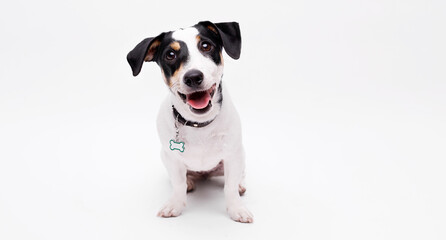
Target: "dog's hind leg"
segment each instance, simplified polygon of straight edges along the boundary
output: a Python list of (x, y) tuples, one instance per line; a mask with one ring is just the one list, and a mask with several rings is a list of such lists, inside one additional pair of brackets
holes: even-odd
[(195, 182), (198, 180), (202, 179), (202, 178), (201, 174), (197, 173), (198, 172), (190, 171), (188, 169), (187, 173), (186, 178), (187, 176), (187, 192), (191, 192), (191, 191), (195, 190)]

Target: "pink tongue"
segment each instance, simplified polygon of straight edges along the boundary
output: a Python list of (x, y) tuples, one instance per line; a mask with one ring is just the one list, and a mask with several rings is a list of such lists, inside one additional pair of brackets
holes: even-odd
[(191, 95), (187, 95), (187, 103), (191, 106), (196, 109), (202, 109), (206, 107), (209, 103), (210, 99), (211, 99), (210, 94), (207, 90), (206, 92), (190, 94)]

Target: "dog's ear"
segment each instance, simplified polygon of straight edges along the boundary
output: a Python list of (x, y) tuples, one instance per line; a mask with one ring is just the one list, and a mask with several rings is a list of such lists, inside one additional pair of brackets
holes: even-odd
[(163, 33), (153, 38), (146, 38), (141, 42), (132, 50), (127, 54), (127, 60), (131, 67), (132, 68), (133, 76), (137, 76), (140, 72), (144, 61), (148, 62), (154, 60), (156, 56), (157, 52), (165, 33)]
[(230, 22), (214, 23), (207, 21), (199, 22), (199, 24), (203, 25), (212, 31), (219, 34), (223, 44), (223, 46), (227, 54), (234, 59), (239, 59), (241, 51), (241, 36), (239, 24), (236, 22)]

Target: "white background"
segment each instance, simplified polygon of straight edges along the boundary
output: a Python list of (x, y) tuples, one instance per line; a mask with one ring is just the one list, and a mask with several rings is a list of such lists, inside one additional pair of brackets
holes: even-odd
[[(446, 239), (445, 183), (446, 137), (446, 1), (275, 1), (132, 1), (17, 1), (0, 2), (0, 239), (338, 239)], [(168, 93), (156, 63), (145, 64), (140, 76), (133, 78), (125, 56), (142, 38), (155, 36), (161, 32), (190, 26), (202, 20), (221, 21), (238, 21), (241, 27), (243, 44), (241, 60), (235, 61), (226, 56), (225, 82), (241, 115), (247, 158), (247, 192), (244, 200), (255, 216), (255, 224), (242, 224), (231, 221), (225, 212), (222, 180), (216, 179), (202, 184), (189, 196), (187, 208), (180, 217), (172, 219), (156, 218), (156, 213), (170, 193), (169, 179), (160, 159), (155, 120), (160, 103)]]

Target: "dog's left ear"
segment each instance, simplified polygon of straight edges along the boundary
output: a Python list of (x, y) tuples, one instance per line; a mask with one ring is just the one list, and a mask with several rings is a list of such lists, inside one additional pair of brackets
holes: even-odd
[(136, 46), (133, 50), (129, 52), (127, 56), (127, 60), (132, 69), (133, 76), (137, 76), (140, 72), (144, 61), (148, 62), (150, 61), (154, 61), (156, 57), (158, 49), (160, 45), (161, 41), (165, 34), (164, 32), (156, 37), (152, 38), (146, 38)]
[(197, 23), (206, 27), (212, 31), (220, 35), (221, 41), (222, 39), (223, 46), (226, 52), (231, 58), (235, 59), (239, 59), (241, 51), (241, 36), (239, 24), (236, 22), (231, 22), (213, 23), (208, 21), (205, 21)]

